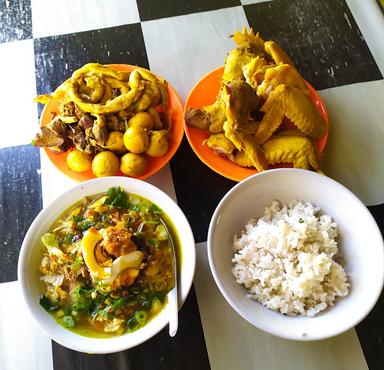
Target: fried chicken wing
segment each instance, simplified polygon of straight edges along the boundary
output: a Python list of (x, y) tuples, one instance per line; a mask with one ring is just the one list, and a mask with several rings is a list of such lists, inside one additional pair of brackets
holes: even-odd
[(261, 84), (265, 77), (264, 77), (267, 70), (273, 66), (273, 65), (267, 63), (265, 59), (259, 56), (255, 56), (257, 57), (251, 59), (249, 63), (242, 67), (243, 74), (248, 84), (255, 89)]
[(273, 41), (268, 41), (264, 43), (264, 45), (265, 51), (269, 54), (277, 65), (282, 64), (289, 64), (293, 66), (295, 66), (293, 62), (290, 58), (278, 44)]
[(324, 134), (326, 129), (325, 123), (320, 114), (316, 108), (309, 95), (296, 88), (285, 85), (279, 85), (274, 91), (280, 95), (281, 103), (280, 103), (286, 117), (302, 132), (306, 135), (312, 138), (317, 139), (321, 138)]
[(256, 140), (261, 144), (267, 140), (279, 126), (284, 116), (285, 116), (304, 134), (312, 138), (318, 139), (324, 135), (326, 128), (325, 123), (307, 93), (297, 88), (281, 84), (276, 87), (270, 94), (261, 109), (265, 114), (256, 135)]
[(317, 172), (320, 168), (319, 157), (316, 149), (311, 140), (306, 137), (296, 136), (275, 136), (263, 144), (263, 147), (265, 156), (269, 164), (288, 163), (292, 163), (295, 168), (309, 169), (313, 167)]
[(234, 144), (222, 133), (218, 133), (220, 134), (215, 134), (210, 136), (206, 141), (206, 145), (216, 152), (218, 154), (223, 154), (229, 156), (231, 155), (236, 148)]
[(255, 136), (256, 141), (261, 144), (268, 140), (277, 129), (280, 125), (284, 117), (284, 112), (280, 105), (280, 100), (278, 94), (278, 92), (272, 91), (268, 98), (261, 108), (260, 110), (265, 113), (257, 132)]
[(288, 64), (283, 64), (267, 69), (264, 76), (264, 79), (257, 89), (257, 94), (262, 97), (266, 99), (271, 91), (281, 84), (284, 84), (288, 86), (295, 87), (304, 91), (304, 92), (308, 92), (304, 79), (300, 75), (294, 67)]

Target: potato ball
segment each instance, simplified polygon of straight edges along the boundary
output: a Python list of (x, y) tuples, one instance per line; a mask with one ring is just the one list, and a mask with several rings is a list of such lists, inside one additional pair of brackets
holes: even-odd
[(145, 170), (146, 168), (146, 161), (145, 159), (142, 155), (133, 153), (127, 153), (121, 158), (121, 162), (120, 167), (121, 172), (128, 176), (138, 176), (142, 174)]
[(86, 171), (90, 169), (92, 165), (92, 160), (91, 156), (81, 151), (77, 150), (73, 150), (68, 153), (68, 154), (66, 158), (66, 162), (69, 168), (74, 171), (78, 172), (82, 172)]
[(123, 138), (125, 147), (131, 152), (137, 154), (144, 152), (147, 148), (149, 143), (149, 139), (146, 130), (141, 127), (133, 126), (135, 127), (129, 127), (124, 134)]
[(124, 134), (122, 132), (118, 131), (111, 131), (109, 134), (108, 138), (105, 145), (109, 150), (121, 152), (126, 152), (127, 150), (124, 144), (124, 142), (123, 138)]
[(92, 162), (92, 170), (96, 177), (112, 176), (115, 175), (119, 169), (119, 160), (117, 156), (113, 153), (109, 151), (102, 151), (95, 156)]
[(161, 130), (157, 131), (153, 131), (150, 136), (149, 139), (149, 144), (147, 149), (146, 150), (146, 154), (152, 157), (160, 157), (164, 155), (168, 150), (168, 131), (166, 130)]
[(141, 127), (145, 129), (149, 130), (153, 129), (154, 125), (154, 119), (152, 115), (150, 113), (146, 112), (137, 112), (128, 122), (128, 126), (131, 127)]

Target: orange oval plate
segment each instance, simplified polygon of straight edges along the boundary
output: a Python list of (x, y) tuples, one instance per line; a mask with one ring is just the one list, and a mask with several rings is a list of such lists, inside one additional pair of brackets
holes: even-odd
[[(147, 157), (147, 169), (142, 175), (135, 177), (139, 179), (144, 179), (154, 174), (167, 164), (173, 156), (181, 143), (184, 132), (183, 124), (184, 118), (182, 102), (174, 88), (168, 84), (168, 88), (169, 110), (171, 118), (170, 134), (169, 147), (167, 153), (163, 156), (159, 158), (153, 158)], [(44, 148), (48, 156), (53, 163), (59, 170), (73, 179), (79, 181), (83, 181), (95, 178), (95, 176), (91, 170), (84, 172), (77, 172), (73, 171), (67, 166), (66, 159), (68, 151), (63, 153), (55, 153), (48, 148)], [(51, 99), (45, 106), (42, 113), (40, 121), (40, 126), (45, 126), (52, 120), (53, 116), (59, 114), (59, 102)], [(110, 66), (116, 70), (125, 71), (131, 71), (139, 66), (121, 64), (111, 64)], [(117, 175), (124, 176), (120, 171)]]
[[(208, 131), (187, 126), (184, 121), (184, 127), (187, 138), (192, 148), (201, 161), (213, 170), (225, 177), (235, 181), (240, 181), (256, 173), (255, 169), (246, 168), (239, 166), (224, 156), (218, 155), (206, 145), (202, 142), (210, 136)], [(210, 72), (201, 79), (193, 88), (187, 98), (184, 108), (184, 114), (188, 107), (199, 108), (213, 103), (219, 91), (224, 67), (222, 66)], [(326, 123), (326, 131), (323, 137), (316, 142), (320, 153), (324, 150), (327, 140), (329, 131), (328, 116), (323, 103), (315, 90), (310, 84), (306, 82), (311, 97), (321, 115)], [(279, 167), (287, 167), (285, 164)]]

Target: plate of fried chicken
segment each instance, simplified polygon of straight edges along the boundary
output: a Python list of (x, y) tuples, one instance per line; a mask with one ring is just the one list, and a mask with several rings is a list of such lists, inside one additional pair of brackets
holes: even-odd
[(259, 34), (243, 29), (242, 33), (237, 31), (232, 37), (237, 47), (228, 53), (224, 65), (205, 75), (192, 89), (186, 101), (184, 110), (185, 130), (189, 143), (196, 154), (205, 164), (218, 173), (235, 181), (240, 181), (255, 173), (278, 167), (290, 167), (308, 169), (321, 172), (321, 158), (328, 136), (328, 116), (324, 105), (316, 91), (300, 74), (287, 54), (273, 41), (264, 41)]

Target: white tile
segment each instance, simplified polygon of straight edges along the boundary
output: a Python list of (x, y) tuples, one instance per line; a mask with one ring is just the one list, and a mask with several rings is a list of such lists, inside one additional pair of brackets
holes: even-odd
[[(384, 76), (384, 16), (375, 0), (367, 0), (363, 1), (359, 0), (346, 0), (346, 1), (357, 24), (376, 62), (383, 76)], [(346, 13), (344, 17), (347, 17)]]
[(45, 207), (63, 193), (73, 187), (77, 184), (77, 182), (65, 175), (55, 167), (44, 150), (40, 150), (41, 166), (41, 177), (42, 189), (43, 207)]
[(164, 166), (159, 172), (144, 180), (145, 181), (159, 188), (170, 196), (173, 200), (177, 202), (177, 201), (173, 180), (171, 170), (169, 165)]
[(351, 370), (369, 370), (358, 339), (354, 329), (336, 337), (326, 340), (310, 342), (291, 341), (272, 336), (259, 330), (241, 318), (228, 304), (216, 286), (211, 274), (207, 258), (206, 243), (199, 243), (197, 247), (197, 262), (194, 282), (210, 364), (213, 370), (251, 369), (286, 370), (319, 370), (323, 369), (332, 370), (346, 369)]
[(36, 95), (36, 90), (34, 60), (33, 40), (25, 40), (14, 42), (0, 44), (0, 63), (1, 77), (0, 96), (1, 116), (1, 126), (4, 130), (0, 136), (0, 148), (26, 144), (30, 143), (38, 127), (37, 107), (33, 100)]
[(37, 327), (22, 300), (21, 290), (17, 281), (13, 282), (0, 284), (0, 370), (53, 370), (53, 361), (51, 344), (51, 340)]
[(273, 1), (271, 0), (241, 0), (241, 2), (243, 5), (247, 5), (252, 4), (259, 3)]
[(229, 36), (237, 30), (241, 30), (244, 26), (248, 27), (248, 23), (242, 6), (221, 10), (187, 15), (152, 21), (143, 22), (142, 27), (150, 68), (169, 81), (178, 92), (184, 101), (194, 84), (211, 70), (223, 65), (227, 52), (234, 48), (235, 44)]
[(139, 22), (139, 15), (137, 7), (136, 0), (38, 0), (31, 0), (32, 12), (32, 26), (34, 38), (78, 32), (90, 30), (110, 27)]
[(329, 114), (330, 132), (323, 160), (324, 173), (343, 184), (353, 192), (367, 205), (379, 204), (384, 202), (384, 147), (383, 143), (384, 131), (383, 119), (384, 115), (384, 106), (383, 102), (384, 92), (384, 80), (348, 85), (319, 91)]

